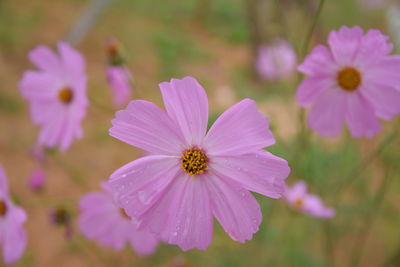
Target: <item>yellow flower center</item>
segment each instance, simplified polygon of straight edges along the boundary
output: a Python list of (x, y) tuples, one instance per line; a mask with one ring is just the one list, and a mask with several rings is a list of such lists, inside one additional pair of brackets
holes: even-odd
[(181, 168), (187, 173), (192, 176), (195, 176), (206, 172), (207, 168), (208, 157), (206, 155), (202, 150), (196, 147), (193, 147), (193, 148), (186, 150), (181, 158), (180, 163), (181, 161)]
[(299, 209), (300, 209), (302, 208), (304, 203), (303, 200), (304, 199), (298, 198), (300, 199), (296, 199), (294, 203), (294, 206)]
[(130, 221), (131, 217), (129, 217), (123, 208), (120, 208), (120, 212), (121, 216), (125, 219), (129, 219)]
[(362, 80), (361, 75), (357, 70), (351, 67), (346, 67), (339, 71), (339, 72), (337, 76), (337, 81), (339, 85), (343, 90), (348, 91), (353, 91), (357, 89), (361, 83)]
[(62, 89), (61, 89), (58, 94), (59, 98), (63, 103), (68, 104), (72, 101), (74, 96), (73, 92), (70, 88), (66, 87)]
[(7, 206), (5, 202), (6, 201), (0, 200), (0, 217), (4, 217), (6, 215), (7, 211)]

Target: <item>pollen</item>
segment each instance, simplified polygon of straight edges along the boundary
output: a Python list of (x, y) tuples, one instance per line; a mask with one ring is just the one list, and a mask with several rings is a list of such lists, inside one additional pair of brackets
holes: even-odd
[(121, 216), (125, 219), (129, 219), (130, 221), (131, 217), (128, 216), (125, 210), (126, 209), (120, 208), (120, 211), (119, 209)]
[(296, 199), (294, 203), (294, 206), (299, 209), (300, 209), (302, 208), (304, 203), (303, 200), (304, 199), (298, 198), (300, 199)]
[(350, 67), (346, 67), (339, 71), (339, 72), (337, 76), (337, 81), (339, 85), (343, 90), (348, 91), (353, 91), (357, 89), (361, 83), (362, 81), (361, 75), (359, 71), (354, 68)]
[(5, 202), (6, 201), (0, 200), (0, 217), (4, 217), (6, 215), (7, 211), (7, 206)]
[(204, 151), (196, 147), (193, 147), (193, 148), (186, 150), (181, 158), (180, 163), (181, 161), (181, 167), (185, 172), (194, 177), (194, 176), (205, 173), (207, 169), (208, 158), (204, 152)]
[(65, 104), (68, 104), (72, 102), (74, 96), (73, 92), (70, 88), (66, 87), (60, 90), (58, 95), (60, 100)]

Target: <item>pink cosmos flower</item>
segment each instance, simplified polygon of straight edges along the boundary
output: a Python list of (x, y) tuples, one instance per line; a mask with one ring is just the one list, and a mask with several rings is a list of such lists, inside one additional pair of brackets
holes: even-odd
[(284, 181), (290, 171), (286, 161), (262, 149), (276, 142), (270, 130), (268, 118), (257, 111), (256, 103), (252, 100), (246, 99), (231, 107), (221, 115), (207, 133), (208, 109), (207, 95), (201, 85), (193, 77), (186, 77), (181, 80), (175, 79), (159, 84), (167, 112), (150, 102), (141, 100), (131, 101), (127, 108), (116, 113), (116, 118), (112, 120), (113, 126), (110, 130), (110, 135), (120, 140), (149, 152), (151, 155), (140, 158), (120, 168), (111, 175), (109, 182), (114, 192), (117, 203), (126, 210), (127, 214), (137, 220), (141, 228), (147, 228), (167, 243), (179, 245), (185, 251), (193, 248), (206, 249), (211, 242), (214, 215), (232, 239), (241, 242), (252, 239), (252, 235), (257, 232), (262, 219), (259, 205), (249, 190), (274, 198), (280, 198), (284, 190)]
[(307, 193), (307, 186), (305, 182), (301, 181), (295, 183), (292, 188), (287, 187), (284, 194), (286, 202), (295, 209), (299, 211), (314, 217), (326, 219), (332, 218), (335, 214), (335, 210), (329, 207), (325, 207), (323, 203), (319, 197), (315, 195)]
[(331, 31), (328, 40), (329, 48), (321, 45), (317, 46), (299, 67), (299, 71), (308, 76), (300, 85), (297, 91), (297, 99), (302, 107), (312, 106), (308, 120), (310, 127), (323, 136), (337, 136), (341, 131), (343, 122), (346, 122), (353, 137), (371, 137), (380, 131), (380, 125), (378, 119), (391, 120), (393, 116), (400, 112), (400, 56), (389, 55), (394, 45), (387, 43), (388, 37), (383, 35), (377, 30), (369, 30), (365, 35), (361, 28), (357, 26), (352, 28), (341, 27), (339, 31)]
[(39, 144), (49, 148), (58, 147), (65, 152), (70, 146), (75, 138), (82, 138), (82, 130), (80, 124), (85, 115), (87, 103), (86, 87), (85, 63), (81, 54), (77, 51), (70, 47), (67, 43), (59, 42), (58, 47), (59, 56), (46, 46), (38, 46), (29, 53), (29, 59), (40, 69), (35, 71), (30, 70), (25, 72), (23, 77), (19, 84), (23, 97), (27, 99), (30, 103), (30, 110), (33, 123), (41, 126), (41, 131), (39, 137)]
[(7, 179), (4, 170), (0, 164), (0, 242), (2, 249), (3, 256), (3, 260), (5, 264), (12, 264), (19, 260), (23, 254), (25, 250), (27, 242), (26, 233), (24, 229), (23, 225), (26, 220), (26, 214), (24, 210), (20, 207), (13, 204), (9, 196)]
[(124, 210), (116, 206), (113, 200), (111, 192), (107, 184), (102, 182), (103, 192), (97, 192), (89, 193), (81, 199), (80, 204), (81, 215), (79, 219), (79, 226), (82, 233), (87, 239), (95, 240), (101, 244), (104, 245), (110, 246), (117, 250), (121, 250), (128, 241), (138, 254), (144, 256), (154, 252), (158, 244), (157, 239), (150, 233), (146, 231), (138, 231), (136, 226), (133, 222), (130, 217), (127, 216)]
[(258, 53), (258, 57), (255, 63), (258, 74), (266, 80), (272, 81), (290, 76), (294, 71), (296, 67), (296, 56), (295, 52), (290, 44), (286, 41), (282, 39), (277, 39), (273, 44), (269, 45), (264, 45), (260, 47)]
[(44, 171), (40, 169), (35, 169), (31, 174), (28, 181), (28, 185), (31, 190), (35, 191), (39, 191), (44, 188), (43, 187), (45, 182), (45, 175)]
[(113, 101), (115, 106), (120, 106), (126, 103), (131, 97), (132, 92), (131, 83), (132, 78), (130, 74), (128, 69), (124, 66), (108, 66), (106, 71), (107, 73), (107, 80), (113, 93)]

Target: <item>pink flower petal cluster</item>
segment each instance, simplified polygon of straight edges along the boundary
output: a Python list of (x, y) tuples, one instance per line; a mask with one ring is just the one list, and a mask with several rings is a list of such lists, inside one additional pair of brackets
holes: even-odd
[(49, 148), (59, 147), (61, 151), (66, 151), (70, 146), (74, 139), (81, 138), (83, 134), (80, 124), (85, 115), (88, 102), (86, 95), (86, 86), (85, 63), (82, 55), (67, 44), (59, 41), (58, 46), (59, 55), (55, 54), (50, 48), (43, 46), (39, 46), (31, 51), (29, 54), (30, 59), (39, 69), (34, 71), (30, 70), (25, 72), (22, 79), (19, 84), (23, 97), (29, 101), (30, 105), (30, 110), (33, 123), (42, 127), (39, 136), (39, 144)]
[(131, 85), (132, 77), (128, 69), (124, 66), (115, 66), (109, 65), (106, 70), (107, 81), (112, 91), (113, 95), (113, 101), (115, 106), (120, 106), (126, 103), (131, 97), (132, 93), (132, 89)]
[(285, 40), (281, 39), (277, 39), (273, 44), (267, 45), (263, 45), (259, 48), (258, 52), (258, 56), (255, 63), (256, 69), (261, 77), (267, 80), (272, 81), (288, 77), (289, 76), (294, 73), (296, 66), (296, 54), (294, 50), (290, 44)]
[(329, 35), (328, 40), (329, 48), (322, 45), (316, 46), (297, 69), (307, 76), (298, 87), (296, 98), (302, 107), (312, 106), (308, 118), (309, 126), (323, 136), (337, 136), (341, 131), (343, 123), (347, 124), (352, 136), (357, 138), (362, 136), (371, 137), (381, 130), (379, 119), (390, 120), (396, 115), (400, 113), (400, 55), (389, 55), (394, 46), (386, 41), (389, 39), (378, 30), (370, 30), (364, 34), (362, 29), (357, 26), (350, 28), (344, 26), (337, 31), (332, 31)]
[(29, 178), (28, 183), (29, 188), (34, 191), (39, 191), (42, 189), (43, 189), (45, 182), (45, 174), (43, 170), (41, 169), (36, 169), (34, 170), (33, 170)]
[(166, 112), (150, 102), (139, 100), (131, 101), (127, 108), (116, 113), (116, 118), (112, 120), (113, 126), (110, 130), (110, 135), (131, 145), (147, 151), (150, 155), (138, 159), (120, 168), (112, 174), (109, 181), (118, 205), (126, 210), (127, 214), (139, 222), (140, 229), (147, 229), (169, 244), (176, 244), (186, 251), (193, 248), (206, 249), (211, 242), (213, 229), (214, 216), (233, 240), (241, 242), (252, 239), (253, 234), (258, 231), (262, 216), (259, 204), (249, 190), (274, 198), (280, 198), (284, 191), (284, 181), (290, 171), (286, 161), (262, 149), (275, 143), (275, 139), (269, 129), (269, 122), (267, 117), (258, 112), (255, 101), (248, 99), (241, 101), (224, 112), (207, 132), (208, 114), (208, 102), (206, 93), (202, 86), (192, 76), (161, 83), (160, 87)]
[(81, 214), (79, 218), (79, 224), (80, 230), (84, 236), (88, 239), (97, 241), (99, 244), (113, 247), (115, 250), (120, 250), (124, 247), (126, 243), (130, 243), (133, 249), (140, 255), (144, 256), (154, 252), (158, 244), (158, 240), (150, 233), (146, 231), (138, 231), (136, 226), (129, 216), (127, 216), (124, 210), (117, 207), (113, 201), (112, 195), (108, 186), (106, 183), (102, 183), (103, 191), (101, 192), (97, 192), (89, 193), (82, 198), (80, 202), (80, 206)]
[(6, 176), (3, 168), (0, 164), (0, 244), (2, 248), (3, 260), (5, 264), (12, 264), (19, 260), (23, 254), (25, 250), (27, 242), (26, 232), (23, 226), (27, 216), (24, 210), (20, 207), (12, 203), (9, 193), (8, 185)]
[(290, 206), (299, 211), (314, 217), (326, 219), (332, 218), (335, 214), (334, 209), (324, 206), (323, 202), (318, 196), (311, 194), (307, 193), (307, 186), (305, 182), (299, 181), (292, 186), (294, 187), (287, 187), (284, 196), (286, 201)]

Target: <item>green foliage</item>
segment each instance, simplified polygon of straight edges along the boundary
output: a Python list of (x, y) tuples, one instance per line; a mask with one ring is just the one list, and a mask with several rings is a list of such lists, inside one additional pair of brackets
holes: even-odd
[(226, 39), (233, 42), (239, 43), (243, 43), (248, 41), (249, 36), (246, 17), (244, 2), (237, 0), (215, 0), (211, 1), (210, 10), (209, 14), (207, 14), (205, 20), (207, 23), (207, 27), (210, 32), (216, 35)]
[(183, 64), (203, 59), (205, 55), (196, 44), (193, 40), (186, 37), (182, 34), (178, 34), (172, 31), (171, 32), (160, 32), (154, 36), (153, 41), (160, 67), (159, 68), (160, 72), (161, 80), (168, 80), (172, 77), (181, 77), (183, 73), (182, 66)]
[(20, 113), (22, 109), (22, 101), (13, 94), (10, 94), (5, 91), (0, 91), (0, 112), (2, 112), (9, 115), (16, 115)]

